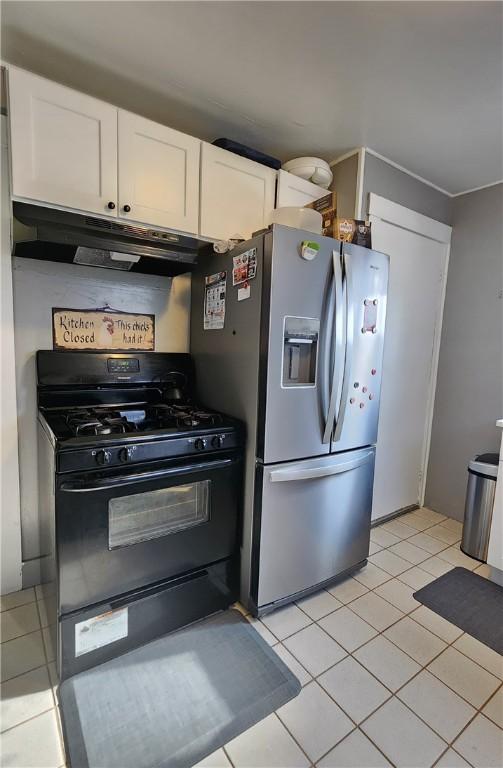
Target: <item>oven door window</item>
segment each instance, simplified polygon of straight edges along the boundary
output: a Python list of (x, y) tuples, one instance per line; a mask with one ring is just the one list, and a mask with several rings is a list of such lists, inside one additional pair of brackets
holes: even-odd
[(109, 518), (109, 546), (110, 550), (177, 533), (210, 521), (210, 480), (204, 480), (195, 483), (172, 486), (168, 488), (125, 496), (111, 499), (108, 504)]

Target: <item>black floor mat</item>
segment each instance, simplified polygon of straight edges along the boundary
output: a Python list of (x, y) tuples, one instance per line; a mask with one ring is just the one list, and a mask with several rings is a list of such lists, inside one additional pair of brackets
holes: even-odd
[(503, 587), (464, 568), (458, 566), (413, 594), (414, 598), (438, 614), (503, 656)]
[(229, 610), (182, 629), (64, 681), (59, 690), (67, 757), (72, 768), (188, 768), (269, 714), (299, 693), (300, 683), (273, 650), (237, 611)]

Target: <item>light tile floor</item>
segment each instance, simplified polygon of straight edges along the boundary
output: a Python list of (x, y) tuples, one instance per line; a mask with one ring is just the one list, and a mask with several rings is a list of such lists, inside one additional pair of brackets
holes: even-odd
[[(370, 565), (342, 582), (259, 620), (249, 619), (301, 681), (302, 694), (201, 762), (209, 768), (299, 768), (316, 765), (320, 768), (378, 768), (382, 767), (439, 768), (501, 768), (503, 761), (503, 658), (414, 600), (413, 592), (458, 564), (487, 576), (487, 568), (459, 551), (460, 524), (427, 509), (419, 509), (372, 530)], [(2, 765), (14, 768), (59, 768), (65, 763), (55, 694), (56, 678), (47, 625), (49, 618), (48, 604), (37, 587), (1, 598), (2, 669), (1, 736)]]

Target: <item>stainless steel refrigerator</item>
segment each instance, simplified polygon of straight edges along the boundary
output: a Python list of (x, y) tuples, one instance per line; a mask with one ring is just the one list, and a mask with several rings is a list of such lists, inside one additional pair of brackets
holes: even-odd
[(243, 420), (247, 426), (247, 443), (241, 553), (241, 599), (257, 616), (305, 595), (364, 564), (368, 555), (388, 279), (388, 257), (382, 253), (276, 224), (269, 231), (242, 244), (228, 254), (202, 256), (192, 279), (191, 350), (195, 361), (199, 395), (206, 404)]

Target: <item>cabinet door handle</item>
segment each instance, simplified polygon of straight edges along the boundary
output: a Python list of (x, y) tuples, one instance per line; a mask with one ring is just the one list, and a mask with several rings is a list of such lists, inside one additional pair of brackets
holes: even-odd
[(123, 207), (123, 211), (127, 213), (128, 213), (132, 210), (131, 209), (130, 205), (126, 204)]
[(113, 201), (109, 201), (107, 205), (108, 209), (112, 210), (115, 209), (116, 206), (114, 202)]

